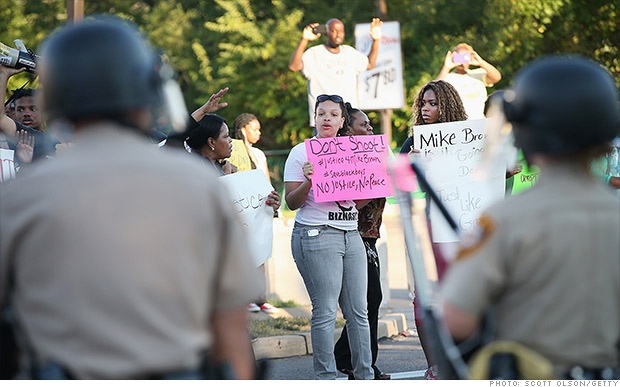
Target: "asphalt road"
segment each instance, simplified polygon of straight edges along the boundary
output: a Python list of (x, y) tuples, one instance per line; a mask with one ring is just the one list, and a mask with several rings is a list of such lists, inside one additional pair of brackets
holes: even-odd
[[(426, 361), (414, 328), (410, 328), (408, 337), (401, 335), (390, 338), (384, 338), (379, 341), (379, 350), (377, 362), (377, 366), (384, 372), (392, 375), (392, 379), (418, 380), (422, 379), (426, 366)], [(267, 379), (274, 380), (310, 380), (314, 379), (312, 362), (312, 355), (306, 355), (280, 359), (272, 359), (268, 361), (268, 367), (266, 375)], [(341, 374), (343, 380), (347, 378)]]

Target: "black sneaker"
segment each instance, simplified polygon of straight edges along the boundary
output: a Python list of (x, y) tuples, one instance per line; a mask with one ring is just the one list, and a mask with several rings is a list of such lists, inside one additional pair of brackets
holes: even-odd
[(355, 378), (352, 370), (346, 369), (341, 369), (338, 371), (348, 376), (348, 380), (355, 380)]
[(374, 365), (372, 367), (374, 371), (374, 380), (390, 380), (391, 378), (392, 377), (388, 374), (384, 373)]

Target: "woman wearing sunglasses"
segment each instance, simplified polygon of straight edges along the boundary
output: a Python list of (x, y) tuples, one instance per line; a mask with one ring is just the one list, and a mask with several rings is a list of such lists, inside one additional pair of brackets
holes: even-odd
[[(285, 199), (290, 209), (297, 210), (291, 244), (293, 256), (312, 303), (311, 332), (313, 351), (313, 364), (316, 379), (336, 379), (337, 373), (334, 352), (334, 327), (339, 304), (346, 320), (354, 377), (358, 379), (373, 379), (374, 373), (371, 367), (370, 333), (367, 315), (367, 276), (366, 251), (358, 230), (358, 217), (357, 206), (362, 206), (369, 201), (355, 201), (315, 202), (311, 183), (314, 171), (312, 163), (308, 161), (305, 144), (301, 142), (292, 149), (286, 162), (284, 171)], [(348, 126), (348, 116), (343, 100), (339, 95), (318, 95), (315, 107), (315, 119), (318, 138), (333, 138)]]

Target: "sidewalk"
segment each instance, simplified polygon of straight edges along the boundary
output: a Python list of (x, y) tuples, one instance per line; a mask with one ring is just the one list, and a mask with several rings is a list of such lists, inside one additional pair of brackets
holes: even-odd
[[(252, 343), (256, 359), (279, 358), (312, 354), (311, 336), (309, 332), (301, 332), (296, 334), (258, 338)], [(407, 294), (399, 289), (394, 289), (386, 308), (381, 308), (378, 328), (378, 338), (395, 336), (415, 326), (412, 322), (413, 316), (413, 307)], [(311, 306), (304, 307), (280, 308), (277, 314), (267, 314), (263, 312), (250, 313), (250, 319), (257, 320), (281, 317), (311, 317)], [(342, 329), (335, 329), (335, 342), (339, 337)], [(338, 317), (342, 317), (339, 310)]]

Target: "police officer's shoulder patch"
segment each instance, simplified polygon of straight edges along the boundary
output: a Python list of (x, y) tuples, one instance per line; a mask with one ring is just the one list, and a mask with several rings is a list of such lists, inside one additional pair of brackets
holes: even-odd
[(463, 234), (456, 259), (462, 259), (481, 248), (489, 238), (494, 231), (495, 227), (494, 223), (487, 215), (483, 214), (479, 219), (476, 225), (469, 231)]

